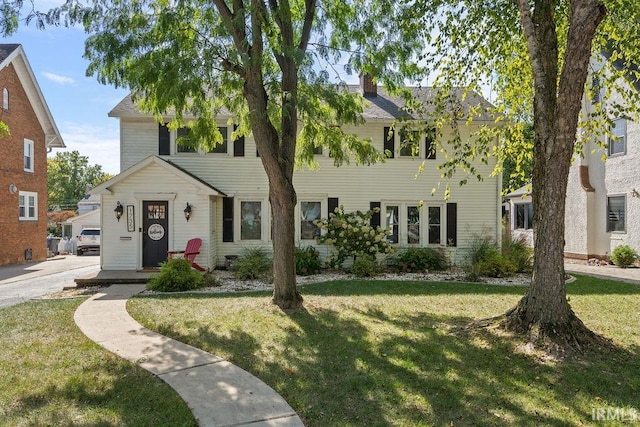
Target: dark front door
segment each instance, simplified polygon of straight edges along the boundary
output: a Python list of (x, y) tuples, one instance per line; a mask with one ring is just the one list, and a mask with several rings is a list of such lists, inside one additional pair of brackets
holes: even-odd
[(167, 259), (168, 245), (168, 201), (143, 201), (143, 219), (142, 223), (143, 227), (143, 267), (158, 267), (159, 263)]

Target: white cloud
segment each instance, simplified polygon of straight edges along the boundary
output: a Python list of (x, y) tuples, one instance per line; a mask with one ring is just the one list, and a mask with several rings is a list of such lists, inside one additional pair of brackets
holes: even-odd
[[(83, 123), (74, 123), (66, 122), (60, 128), (61, 134), (67, 148), (61, 151), (78, 151), (81, 155), (89, 157), (89, 165), (100, 165), (104, 172), (115, 175), (119, 173), (120, 168), (119, 141), (119, 133), (118, 126), (108, 127), (104, 127)], [(52, 158), (60, 150), (56, 149), (50, 155)]]
[(49, 80), (62, 85), (71, 84), (75, 83), (75, 80), (73, 78), (60, 75), (48, 72), (42, 72), (42, 75)]

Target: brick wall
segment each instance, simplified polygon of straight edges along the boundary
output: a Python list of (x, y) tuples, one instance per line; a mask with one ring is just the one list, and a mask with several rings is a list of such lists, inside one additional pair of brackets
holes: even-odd
[[(9, 126), (11, 135), (0, 137), (0, 265), (25, 261), (25, 249), (32, 249), (32, 260), (46, 260), (46, 234), (47, 185), (45, 136), (13, 66), (9, 65), (0, 71), (0, 120)], [(38, 210), (37, 221), (29, 221), (19, 220), (19, 191), (27, 191), (37, 193)], [(24, 172), (24, 138), (34, 141), (33, 172)], [(2, 105), (2, 89), (7, 88), (9, 95), (9, 107), (7, 111)], [(17, 185), (18, 191), (12, 194), (10, 190), (10, 184)]]

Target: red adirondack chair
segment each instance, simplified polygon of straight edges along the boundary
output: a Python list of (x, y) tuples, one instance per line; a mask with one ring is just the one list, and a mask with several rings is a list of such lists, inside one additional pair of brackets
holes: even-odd
[(180, 255), (190, 263), (192, 267), (200, 271), (206, 271), (203, 267), (199, 265), (195, 262), (195, 258), (199, 253), (199, 249), (203, 241), (199, 238), (193, 238), (188, 241), (185, 250), (181, 251), (168, 251), (168, 258), (172, 258), (177, 255)]

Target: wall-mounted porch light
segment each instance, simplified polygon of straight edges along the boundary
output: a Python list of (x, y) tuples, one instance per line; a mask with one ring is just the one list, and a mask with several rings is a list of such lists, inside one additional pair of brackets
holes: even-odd
[(184, 209), (184, 213), (186, 221), (188, 222), (191, 216), (192, 211), (192, 207), (187, 201), (186, 208)]
[(114, 210), (116, 218), (118, 221), (118, 223), (123, 214), (124, 209), (121, 203), (118, 200), (116, 208)]

